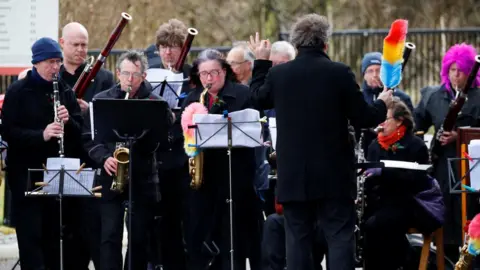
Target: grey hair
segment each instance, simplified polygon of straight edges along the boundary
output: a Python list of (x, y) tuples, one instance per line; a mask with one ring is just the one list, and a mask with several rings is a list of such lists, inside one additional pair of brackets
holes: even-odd
[(250, 49), (248, 46), (248, 42), (246, 41), (237, 41), (232, 43), (233, 47), (232, 50), (235, 49), (241, 49), (243, 52), (243, 57), (245, 61), (249, 61), (251, 64), (251, 68), (253, 69), (254, 60), (256, 59), (256, 58), (254, 54)]
[(271, 47), (271, 54), (284, 54), (288, 56), (289, 58), (289, 60), (293, 60), (295, 58), (296, 54), (295, 47), (294, 49), (293, 45), (286, 41), (276, 41), (278, 42), (274, 42)]
[(145, 72), (148, 68), (148, 61), (146, 57), (142, 51), (136, 50), (128, 50), (128, 51), (124, 53), (119, 57), (117, 61), (116, 68), (118, 70), (120, 70), (121, 65), (125, 59), (133, 63), (140, 62), (141, 68), (141, 73)]
[(299, 18), (292, 28), (290, 36), (290, 41), (293, 46), (297, 48), (305, 46), (317, 47), (318, 46), (324, 47), (328, 42), (329, 38), (331, 34), (331, 28), (329, 23), (327, 17), (316, 14), (311, 14), (305, 15)]

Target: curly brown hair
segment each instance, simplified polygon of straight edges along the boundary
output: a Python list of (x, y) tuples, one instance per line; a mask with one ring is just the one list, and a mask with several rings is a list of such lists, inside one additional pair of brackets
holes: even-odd
[(186, 25), (178, 19), (170, 19), (169, 21), (161, 25), (158, 29), (156, 33), (156, 47), (165, 46), (182, 46), (188, 34)]

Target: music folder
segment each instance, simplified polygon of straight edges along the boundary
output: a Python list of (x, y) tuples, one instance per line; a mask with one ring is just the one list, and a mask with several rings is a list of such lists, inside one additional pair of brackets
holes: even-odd
[(102, 142), (115, 142), (122, 141), (118, 137), (115, 131), (121, 136), (127, 137), (136, 138), (147, 132), (154, 136), (160, 141), (166, 140), (168, 135), (168, 130), (171, 124), (165, 119), (171, 119), (170, 110), (167, 102), (163, 100), (135, 99), (123, 100), (125, 99), (94, 99), (92, 103), (92, 127), (95, 141)]

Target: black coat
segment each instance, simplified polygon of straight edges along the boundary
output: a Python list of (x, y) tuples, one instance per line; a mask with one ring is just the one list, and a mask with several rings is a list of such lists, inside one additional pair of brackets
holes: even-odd
[[(180, 122), (181, 118), (181, 110), (173, 110), (176, 116), (176, 120), (169, 132), (169, 140), (168, 144), (163, 145), (159, 148), (157, 156), (158, 161), (159, 165), (159, 169), (164, 170), (183, 168), (187, 162), (188, 158), (183, 149), (184, 140), (183, 137), (183, 133)], [(192, 89), (190, 88), (188, 80), (183, 83), (180, 96), (186, 96), (190, 93)], [(184, 65), (183, 70), (184, 78), (188, 78), (190, 74), (191, 66), (189, 65)], [(185, 97), (184, 97), (179, 100), (178, 106), (181, 107), (185, 102)], [(153, 92), (159, 94), (161, 86), (158, 86)], [(158, 68), (164, 68), (162, 63)], [(167, 86), (164, 91), (170, 91)]]
[(318, 48), (300, 48), (298, 55), (294, 60), (270, 69), (272, 62), (263, 60), (255, 61), (251, 86), (255, 101), (260, 110), (275, 108), (277, 119), (277, 132), (278, 198), (280, 203), (292, 201), (306, 201), (324, 198), (356, 197), (356, 180), (354, 166), (354, 151), (349, 139), (348, 120), (352, 125), (362, 127), (374, 127), (386, 119), (386, 107), (383, 101), (377, 100), (372, 107), (366, 103), (350, 68), (344, 64), (331, 61), (324, 51)]
[[(134, 196), (155, 195), (152, 191), (157, 187), (154, 181), (157, 181), (157, 166), (155, 157), (155, 153), (162, 141), (157, 138), (150, 137), (148, 134), (136, 142), (134, 146), (134, 153), (131, 157), (133, 164), (132, 176), (135, 182), (133, 186)], [(113, 142), (99, 142), (91, 139), (91, 133), (90, 112), (88, 111), (85, 117), (85, 122), (82, 135), (83, 145), (90, 158), (94, 161), (97, 168), (101, 168), (101, 174), (99, 179), (102, 186), (102, 198), (109, 199), (113, 198), (116, 194), (110, 190), (111, 184), (113, 178), (107, 175), (103, 167), (106, 160), (113, 155), (117, 144)], [(125, 92), (121, 90), (118, 85), (108, 90), (103, 91), (96, 95), (93, 99), (123, 99), (125, 96)], [(151, 92), (151, 85), (147, 82), (143, 82), (134, 99), (160, 99), (162, 98)], [(165, 120), (167, 123), (172, 124), (173, 118), (170, 112)], [(123, 194), (129, 194), (126, 190)]]
[[(53, 138), (47, 142), (44, 141), (43, 132), (46, 127), (54, 121), (53, 88), (52, 83), (43, 82), (38, 84), (32, 76), (32, 71), (29, 71), (24, 79), (17, 81), (10, 85), (7, 90), (3, 106), (2, 115), (2, 122), (4, 127), (3, 138), (8, 144), (7, 157), (7, 166), (10, 173), (9, 177), (25, 189), (29, 168), (34, 169), (38, 169), (42, 168), (42, 164), (46, 164), (47, 158), (59, 156), (59, 147), (58, 140)], [(73, 92), (65, 89), (60, 83), (59, 88), (60, 103), (66, 106), (70, 116), (69, 121), (65, 124), (64, 145), (65, 157), (79, 158), (75, 154), (75, 150), (79, 140), (83, 123), (81, 112)]]

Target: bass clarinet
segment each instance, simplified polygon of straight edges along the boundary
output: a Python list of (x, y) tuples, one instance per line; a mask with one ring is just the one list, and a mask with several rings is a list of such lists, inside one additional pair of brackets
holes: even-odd
[(64, 137), (63, 135), (64, 125), (63, 121), (59, 118), (58, 112), (59, 108), (61, 105), (59, 95), (58, 78), (57, 74), (53, 74), (53, 86), (54, 112), (54, 116), (55, 122), (60, 124), (62, 129), (62, 133), (59, 137), (59, 142), (58, 140), (59, 146), (59, 155), (62, 159), (64, 156)]

